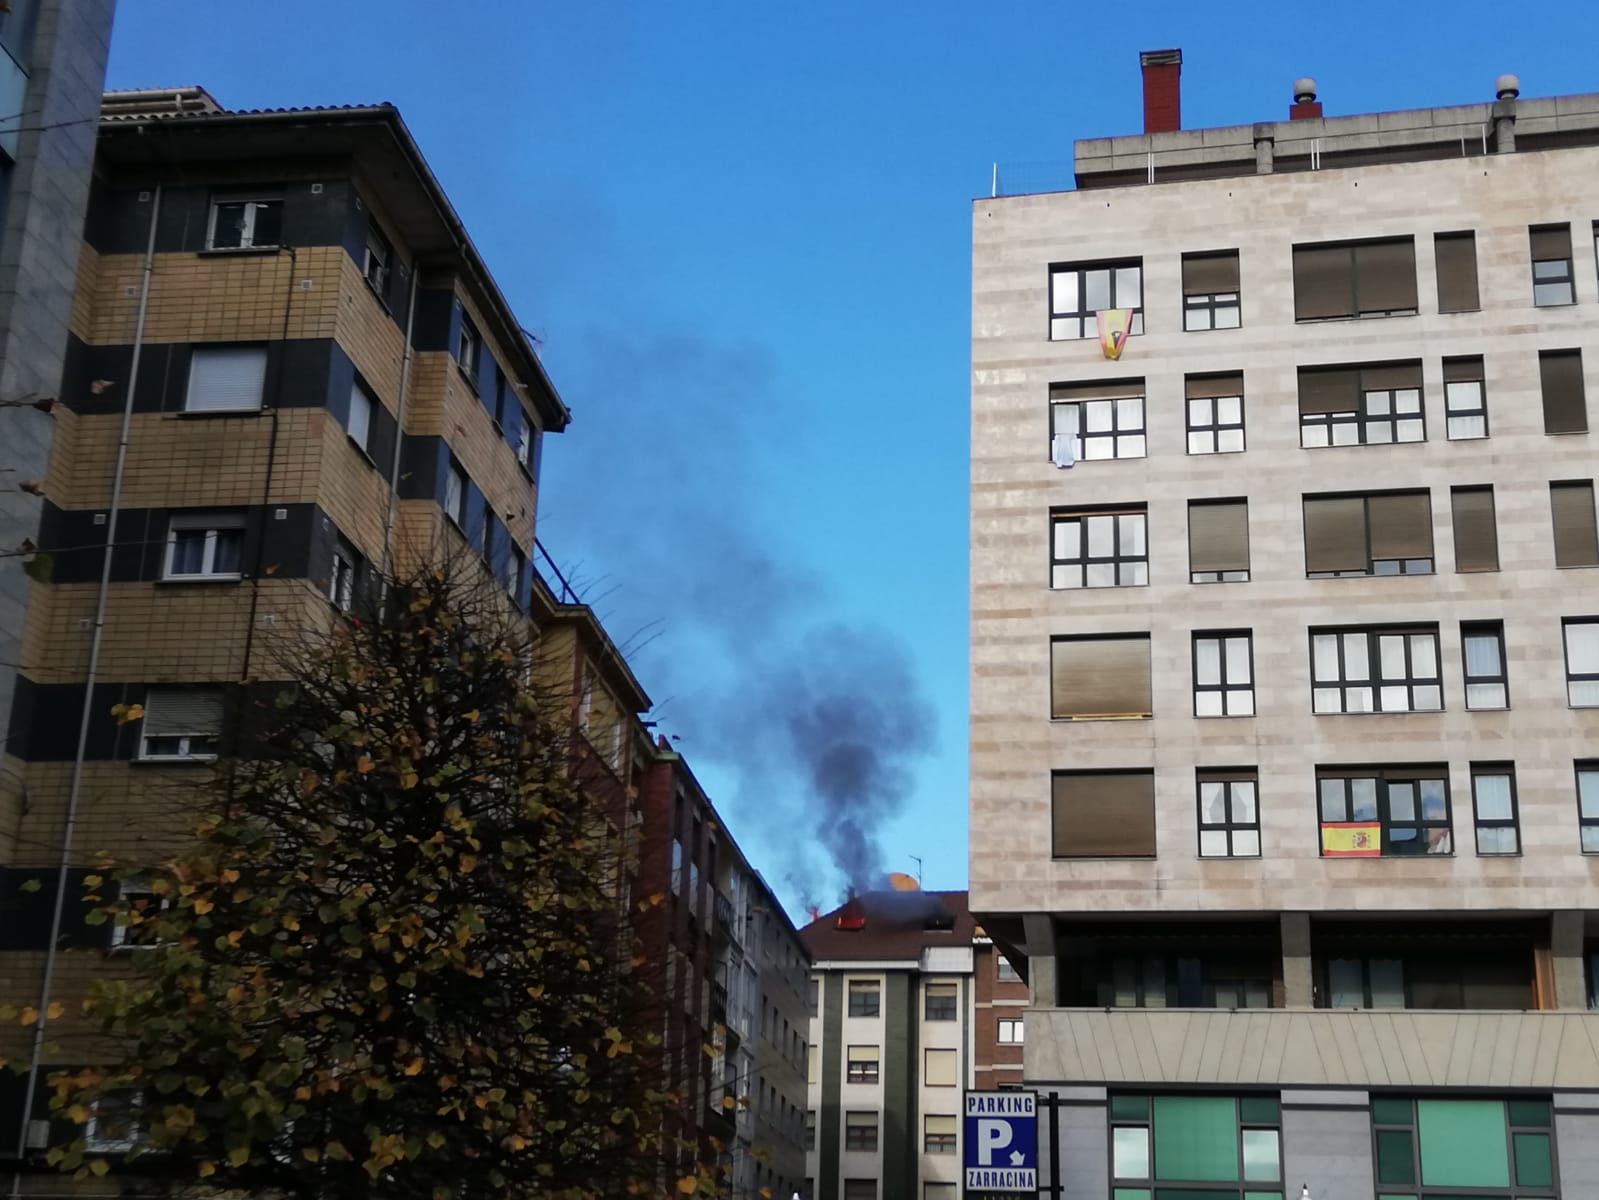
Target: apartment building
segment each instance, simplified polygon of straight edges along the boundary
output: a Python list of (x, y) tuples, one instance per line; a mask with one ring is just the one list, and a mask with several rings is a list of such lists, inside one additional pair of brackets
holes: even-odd
[(1025, 986), (970, 915), (965, 892), (867, 892), (812, 920), (801, 933), (813, 959), (808, 993), (809, 1035), (805, 1200), (953, 1200), (959, 1193), (962, 1089), (1020, 1083)]
[[(1040, 1092), (1041, 1194), (1055, 1200), (1437, 1200), (1467, 1195), (1546, 1200), (1592, 1195), (1599, 1168), (1599, 1014), (1591, 1012), (1599, 818), (1599, 572), (1588, 383), (1597, 362), (1599, 94), (1527, 101), (1507, 75), (1482, 104), (1351, 117), (1326, 117), (1312, 80), (1297, 81), (1288, 120), (1198, 131), (1179, 128), (1180, 52), (1145, 54), (1145, 133), (1076, 143), (1076, 190), (978, 199), (973, 214), (970, 878), (972, 912), (1028, 979), (1023, 1077)], [(1123, 310), (1129, 332), (1113, 359), (1098, 335), (1104, 310)]]

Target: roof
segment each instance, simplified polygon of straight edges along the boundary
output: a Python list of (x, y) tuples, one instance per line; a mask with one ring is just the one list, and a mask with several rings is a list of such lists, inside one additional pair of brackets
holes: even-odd
[[(967, 891), (920, 892), (876, 891), (857, 895), (830, 912), (823, 914), (800, 930), (801, 939), (816, 961), (906, 961), (919, 959), (927, 947), (970, 946), (978, 928), (969, 909)], [(946, 929), (928, 928), (928, 919), (935, 916), (953, 920)], [(847, 925), (862, 920), (859, 928), (839, 928), (841, 916)]]
[(420, 265), (459, 264), (481, 305), (496, 342), (514, 361), (516, 372), (531, 383), (529, 398), (553, 432), (566, 427), (571, 415), (549, 378), (532, 344), (394, 105), (388, 104), (241, 110), (225, 110), (202, 87), (112, 91), (103, 95), (97, 159), (121, 167), (164, 173), (198, 160), (260, 162), (275, 158), (346, 157), (377, 188)]

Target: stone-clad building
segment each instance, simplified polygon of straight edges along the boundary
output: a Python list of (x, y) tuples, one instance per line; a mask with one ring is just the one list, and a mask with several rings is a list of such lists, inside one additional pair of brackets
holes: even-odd
[[(1599, 570), (1590, 385), (1597, 364), (1599, 95), (1526, 100), (1507, 76), (1487, 103), (1331, 118), (1302, 79), (1287, 121), (1185, 132), (1177, 126), (1180, 53), (1145, 55), (1146, 133), (1076, 143), (1076, 190), (978, 199), (973, 208), (970, 867), (972, 912), (1028, 977), (1024, 1079), (1042, 1092), (1043, 1196), (1062, 1200), (1410, 1200), (1589, 1197), (1599, 1167), (1599, 1019), (1592, 1007), (1599, 842)], [(1131, 329), (1118, 360), (1101, 350), (1099, 313), (1124, 309)]]

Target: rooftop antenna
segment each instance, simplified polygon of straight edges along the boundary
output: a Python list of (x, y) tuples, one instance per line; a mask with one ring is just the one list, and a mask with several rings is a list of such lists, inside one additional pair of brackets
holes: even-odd
[(923, 885), (923, 858), (915, 855), (907, 855), (917, 866), (916, 876), (919, 889)]

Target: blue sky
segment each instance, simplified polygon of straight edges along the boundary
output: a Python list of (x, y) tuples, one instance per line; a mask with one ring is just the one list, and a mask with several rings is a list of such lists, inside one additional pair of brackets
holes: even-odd
[[(1139, 49), (1182, 47), (1184, 125), (1225, 125), (1285, 117), (1295, 76), (1315, 75), (1329, 115), (1487, 100), (1499, 72), (1519, 73), (1527, 97), (1599, 89), (1591, 54), (1549, 52), (1594, 45), (1599, 6), (1574, 2), (1518, 11), (1480, 0), (1430, 4), (1067, 4), (610, 2), (355, 0), (258, 3), (121, 0), (107, 86), (205, 85), (228, 108), (388, 102), (397, 104), (575, 413), (571, 430), (546, 444), (539, 536), (627, 645), (659, 712), (744, 848), (799, 917), (803, 899), (834, 900), (843, 881), (818, 838), (847, 860), (875, 829), (884, 869), (912, 870), (921, 855), (928, 887), (965, 886), (966, 508), (970, 199), (987, 193), (994, 161), (1008, 190), (1069, 187), (1072, 139), (1141, 131)], [(872, 800), (865, 829), (855, 828), (851, 787)], [(887, 748), (865, 762), (855, 740)]]

